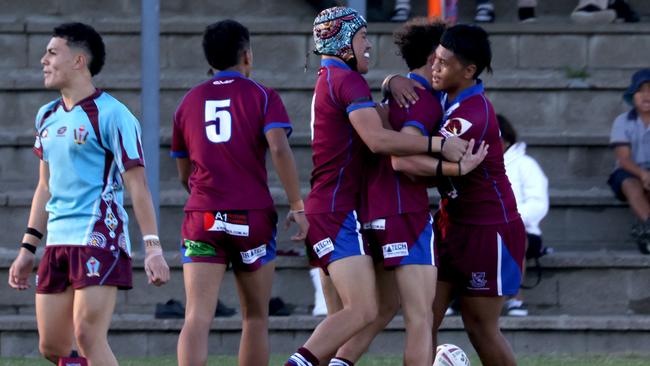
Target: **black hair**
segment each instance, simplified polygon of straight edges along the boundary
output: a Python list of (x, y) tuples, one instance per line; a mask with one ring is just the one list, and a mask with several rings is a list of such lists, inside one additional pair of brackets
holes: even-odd
[(426, 64), (428, 57), (434, 52), (440, 41), (441, 36), (445, 30), (446, 26), (443, 22), (431, 21), (424, 17), (419, 17), (411, 20), (402, 25), (393, 35), (395, 43), (399, 49), (399, 53), (405, 61), (409, 69), (412, 70), (421, 67)]
[(244, 26), (238, 22), (230, 19), (226, 19), (207, 26), (203, 35), (203, 41), (202, 43), (205, 57), (210, 66), (217, 70), (224, 70), (238, 64), (241, 57), (249, 48), (250, 44), (250, 39), (249, 30)]
[(77, 22), (64, 23), (54, 28), (52, 35), (54, 37), (65, 39), (69, 47), (74, 48), (80, 48), (90, 56), (88, 68), (92, 76), (98, 74), (101, 70), (105, 61), (105, 47), (102, 38), (94, 28), (86, 24)]
[(452, 52), (465, 65), (475, 64), (476, 68), (473, 78), (475, 79), (486, 69), (490, 74), (492, 71), (491, 64), (492, 54), (487, 32), (481, 27), (474, 25), (457, 25), (447, 29), (441, 38), (440, 45)]
[(498, 121), (502, 139), (509, 145), (512, 145), (516, 143), (518, 138), (517, 132), (507, 118), (502, 115), (498, 114), (496, 116)]

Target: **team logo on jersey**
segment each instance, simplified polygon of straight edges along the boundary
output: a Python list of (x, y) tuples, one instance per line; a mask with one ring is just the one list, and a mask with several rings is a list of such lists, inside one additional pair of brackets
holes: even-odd
[(254, 248), (244, 252), (240, 252), (241, 257), (244, 264), (251, 264), (258, 260), (260, 258), (264, 257), (267, 253), (266, 248), (266, 244), (262, 244), (261, 246)]
[(84, 126), (82, 124), (79, 128), (75, 129), (73, 135), (75, 144), (82, 145), (80, 144), (85, 144), (89, 134), (89, 131), (86, 131)]
[(88, 245), (91, 246), (103, 248), (105, 247), (107, 242), (106, 238), (102, 233), (98, 232), (93, 232), (90, 236), (89, 238)]
[(382, 246), (383, 256), (384, 258), (405, 257), (409, 254), (408, 246), (406, 242), (400, 242), (398, 243), (392, 243)]
[(443, 126), (440, 130), (440, 133), (447, 138), (455, 136), (461, 136), (466, 132), (472, 127), (472, 123), (462, 118), (451, 118), (445, 122)]
[(86, 266), (88, 270), (87, 274), (87, 277), (99, 277), (100, 275), (99, 273), (100, 263), (95, 257), (91, 257), (86, 263)]
[(235, 80), (233, 79), (230, 79), (226, 80), (217, 80), (213, 81), (213, 85), (226, 85), (231, 83)]
[(485, 278), (487, 273), (483, 272), (472, 272), (472, 278), (470, 282), (471, 287), (476, 289), (485, 288), (487, 281)]
[(64, 127), (60, 127), (57, 131), (57, 137), (61, 137), (65, 136), (65, 134), (67, 130), (67, 126), (62, 126)]
[(334, 246), (332, 241), (329, 237), (320, 241), (313, 245), (314, 252), (316, 253), (319, 258), (321, 258), (327, 254), (333, 251), (334, 251)]
[(385, 230), (385, 219), (376, 219), (363, 225), (363, 229), (368, 230)]

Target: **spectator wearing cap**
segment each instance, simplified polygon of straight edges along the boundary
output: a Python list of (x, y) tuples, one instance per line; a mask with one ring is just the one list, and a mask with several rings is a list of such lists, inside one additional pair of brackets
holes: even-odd
[(633, 108), (628, 112), (621, 114), (614, 120), (610, 137), (610, 145), (614, 150), (616, 161), (615, 169), (609, 178), (608, 183), (619, 200), (629, 202), (630, 206), (638, 221), (633, 227), (631, 233), (640, 250), (644, 254), (650, 254), (650, 68), (638, 70), (632, 77), (631, 82), (622, 98)]

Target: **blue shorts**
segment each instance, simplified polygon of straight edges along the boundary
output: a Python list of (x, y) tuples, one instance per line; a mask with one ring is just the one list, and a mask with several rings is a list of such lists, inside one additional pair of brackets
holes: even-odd
[(614, 171), (610, 176), (607, 182), (611, 188), (615, 195), (618, 200), (625, 202), (628, 201), (622, 191), (622, 185), (624, 180), (629, 178), (633, 178), (638, 179), (636, 176), (627, 171), (623, 169), (619, 168)]
[(328, 274), (327, 268), (329, 264), (335, 261), (346, 257), (369, 254), (367, 244), (364, 240), (360, 232), (361, 225), (358, 218), (355, 210), (347, 212), (337, 212), (306, 215), (310, 225), (307, 236), (306, 243), (308, 254), (312, 266), (317, 266), (323, 269), (326, 274)]
[(367, 238), (373, 257), (377, 261), (383, 261), (384, 267), (391, 268), (398, 266), (411, 264), (426, 265), (436, 265), (434, 242), (434, 237), (432, 225), (433, 221), (429, 210), (423, 212), (407, 213), (373, 220), (368, 223), (364, 224), (364, 234)]

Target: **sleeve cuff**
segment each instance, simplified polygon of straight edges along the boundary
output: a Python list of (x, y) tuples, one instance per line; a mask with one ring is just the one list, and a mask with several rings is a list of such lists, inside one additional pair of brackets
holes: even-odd
[(265, 134), (270, 130), (274, 128), (284, 128), (286, 131), (287, 138), (291, 135), (292, 131), (292, 127), (290, 123), (286, 122), (272, 122), (267, 124), (266, 124), (264, 128), (264, 132)]
[(185, 158), (189, 157), (189, 156), (188, 152), (184, 151), (170, 151), (170, 156), (173, 158)]
[(371, 101), (367, 102), (365, 102), (352, 104), (347, 107), (346, 111), (348, 114), (356, 110), (366, 108), (373, 108), (375, 107), (375, 103)]
[(413, 120), (412, 121), (408, 121), (404, 123), (404, 127), (409, 126), (414, 127), (419, 129), (421, 133), (425, 136), (427, 136), (430, 134), (429, 133), (425, 128), (423, 124), (417, 121)]

